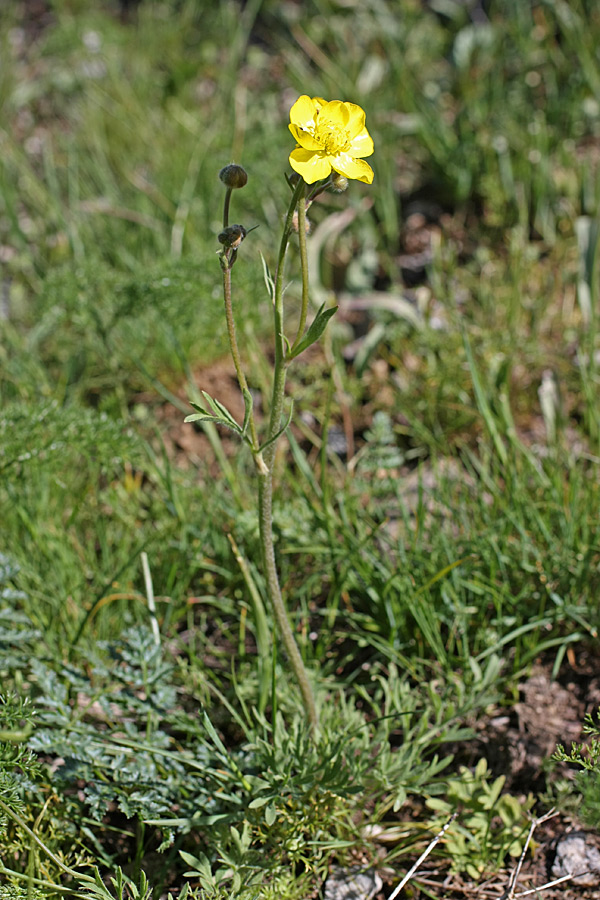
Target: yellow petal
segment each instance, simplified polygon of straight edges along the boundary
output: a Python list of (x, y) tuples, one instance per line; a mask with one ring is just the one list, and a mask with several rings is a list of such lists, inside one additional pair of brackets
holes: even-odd
[(317, 108), (318, 110), (328, 102), (324, 100), (325, 99), (319, 97), (314, 97), (316, 98), (312, 98)]
[(289, 157), (289, 161), (291, 166), (304, 180), (307, 184), (311, 184), (317, 181), (328, 177), (331, 171), (331, 164), (328, 158), (325, 154), (315, 153), (297, 146), (292, 152)]
[(369, 165), (361, 159), (354, 159), (347, 153), (342, 153), (331, 159), (331, 167), (340, 174), (350, 179), (358, 180), (370, 184), (373, 182), (374, 175), (373, 171)]
[(301, 95), (290, 110), (290, 122), (302, 129), (309, 131), (314, 130), (315, 118), (317, 111), (317, 107), (314, 101), (306, 95)]
[(346, 102), (345, 106), (349, 115), (347, 130), (351, 141), (365, 129), (365, 112), (361, 107), (354, 103)]
[(349, 118), (349, 112), (346, 108), (346, 104), (341, 101), (334, 100), (327, 103), (319, 110), (319, 119), (326, 119), (333, 124), (338, 126), (342, 129), (346, 129)]
[(315, 151), (321, 150), (322, 148), (321, 144), (311, 135), (308, 132), (304, 131), (296, 125), (290, 123), (289, 129), (298, 144), (306, 150)]
[(365, 127), (356, 137), (354, 137), (351, 142), (350, 153), (353, 158), (361, 158), (369, 156), (374, 152), (374, 146), (373, 141)]

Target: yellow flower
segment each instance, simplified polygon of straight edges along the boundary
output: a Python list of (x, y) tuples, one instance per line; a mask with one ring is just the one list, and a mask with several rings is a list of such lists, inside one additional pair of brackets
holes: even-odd
[(374, 149), (373, 142), (365, 126), (365, 113), (361, 107), (355, 104), (336, 100), (328, 102), (320, 98), (311, 98), (303, 94), (291, 107), (289, 129), (299, 145), (290, 153), (289, 161), (292, 168), (309, 184), (328, 177), (332, 170), (350, 179), (354, 179), (371, 184), (374, 176), (373, 169), (362, 159), (371, 155)]

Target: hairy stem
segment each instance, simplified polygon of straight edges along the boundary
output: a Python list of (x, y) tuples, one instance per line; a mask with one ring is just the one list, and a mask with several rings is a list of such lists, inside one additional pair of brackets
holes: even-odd
[(273, 485), (272, 468), (265, 475), (259, 474), (259, 521), (264, 570), (268, 591), (279, 632), (301, 693), (313, 737), (317, 737), (318, 727), (318, 717), (314, 695), (305, 666), (292, 630), (281, 592), (274, 549), (272, 526), (272, 507)]
[(231, 196), (232, 192), (232, 188), (227, 188), (224, 201), (223, 220), (223, 228), (226, 228), (229, 224), (229, 212)]
[(302, 293), (300, 319), (296, 338), (292, 347), (292, 353), (302, 339), (307, 319), (309, 297), (308, 288), (309, 284), (308, 269), (308, 260), (306, 234), (306, 189), (303, 183), (303, 189), (298, 199), (297, 205), (298, 223), (298, 232), (299, 250), (302, 279)]
[[(230, 350), (233, 359), (239, 386), (244, 396), (249, 392), (248, 385), (242, 366), (241, 357), (237, 341), (235, 322), (233, 313), (231, 272), (232, 260), (227, 250), (221, 257), (221, 264), (223, 275), (223, 282), (224, 304)], [(258, 453), (258, 440), (254, 416), (250, 412), (249, 425), (252, 447), (255, 457)]]
[[(315, 739), (318, 732), (318, 717), (314, 695), (301, 655), (292, 630), (281, 592), (275, 556), (272, 523), (273, 473), (277, 440), (273, 440), (264, 451), (265, 472), (259, 472), (259, 513), (260, 535), (264, 569), (268, 590), (278, 629), (301, 692), (312, 733)], [(296, 187), (287, 214), (279, 251), (275, 281), (273, 309), (274, 317), (275, 360), (269, 425), (267, 439), (272, 440), (280, 429), (284, 404), (286, 371), (286, 344), (284, 332), (283, 287), (284, 266), (288, 243), (292, 228), (294, 210), (300, 204), (304, 207), (305, 185), (301, 180)], [(307, 289), (308, 269), (302, 268), (303, 296)]]
[[(279, 250), (275, 279), (273, 305), (275, 353), (273, 382), (269, 426), (266, 440), (270, 440), (276, 435), (280, 428), (285, 394), (286, 362), (286, 344), (284, 330), (283, 285), (285, 260), (289, 239), (292, 229), (294, 212), (299, 198), (304, 192), (305, 186), (303, 181), (299, 181), (294, 191), (286, 217)], [(271, 470), (276, 448), (276, 441), (265, 450), (264, 457), (267, 467)]]

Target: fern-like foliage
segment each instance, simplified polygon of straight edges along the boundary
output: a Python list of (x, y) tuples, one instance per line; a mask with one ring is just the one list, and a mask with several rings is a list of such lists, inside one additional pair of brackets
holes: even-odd
[(123, 423), (93, 410), (74, 407), (61, 407), (57, 402), (51, 402), (35, 409), (24, 403), (15, 403), (6, 407), (0, 415), (0, 474), (14, 478), (32, 465), (42, 464), (46, 471), (57, 471), (64, 472), (67, 461), (75, 463), (84, 459), (93, 460), (101, 472), (111, 472), (122, 460), (142, 457), (142, 442)]
[[(35, 711), (28, 698), (20, 698), (13, 694), (0, 694), (0, 799), (14, 811), (22, 809), (24, 792), (32, 788), (34, 780), (40, 776), (40, 766), (34, 752), (26, 744), (32, 729)], [(0, 809), (0, 834), (7, 824), (7, 819), (4, 811)]]
[(600, 709), (594, 718), (590, 713), (585, 716), (582, 730), (588, 742), (580, 743), (573, 742), (568, 754), (563, 745), (559, 745), (553, 756), (555, 760), (570, 763), (578, 767), (579, 771), (576, 777), (576, 784), (581, 796), (581, 805), (579, 814), (585, 823), (596, 828), (600, 825)]

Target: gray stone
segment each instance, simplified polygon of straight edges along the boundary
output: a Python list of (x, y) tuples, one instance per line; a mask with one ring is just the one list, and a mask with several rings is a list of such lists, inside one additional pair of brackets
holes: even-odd
[(583, 832), (573, 832), (560, 839), (557, 845), (555, 858), (551, 870), (554, 878), (559, 878), (569, 874), (573, 875), (573, 883), (580, 886), (595, 886), (600, 884), (600, 852)]
[(334, 866), (324, 885), (324, 900), (369, 900), (382, 889), (382, 880), (375, 870), (362, 871), (360, 867), (343, 868)]

